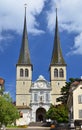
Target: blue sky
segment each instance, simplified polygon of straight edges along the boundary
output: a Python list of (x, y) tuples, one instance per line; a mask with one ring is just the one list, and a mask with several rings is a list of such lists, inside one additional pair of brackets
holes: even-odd
[(5, 90), (9, 92), (14, 100), (15, 100), (16, 77), (16, 64), (18, 60), (21, 44), (22, 38), (22, 34), (24, 18), (24, 4), (27, 3), (27, 29), (28, 33), (29, 47), (31, 59), (31, 61), (33, 65), (33, 82), (37, 79), (39, 75), (43, 75), (48, 81), (49, 79), (49, 66), (51, 58), (52, 53), (55, 27), (55, 8), (57, 5), (58, 11), (58, 17), (59, 29), (61, 45), (64, 58), (67, 64), (67, 80), (71, 77), (76, 78), (80, 78), (82, 74), (82, 22), (82, 0), (38, 0), (36, 3), (36, 0), (0, 0), (0, 77), (4, 78), (5, 80)]

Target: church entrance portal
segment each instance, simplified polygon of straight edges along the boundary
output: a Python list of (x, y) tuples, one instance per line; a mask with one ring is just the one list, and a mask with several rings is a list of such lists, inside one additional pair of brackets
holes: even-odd
[(45, 116), (46, 114), (46, 110), (43, 108), (38, 108), (36, 111), (36, 120), (37, 122), (41, 121), (45, 121), (46, 120)]

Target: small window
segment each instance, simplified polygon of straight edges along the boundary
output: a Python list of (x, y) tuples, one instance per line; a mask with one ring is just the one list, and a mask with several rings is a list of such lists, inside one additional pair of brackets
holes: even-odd
[(38, 100), (37, 93), (35, 93), (34, 96), (34, 101), (37, 102)]
[(54, 77), (58, 77), (58, 69), (54, 69)]
[(78, 103), (81, 104), (82, 104), (82, 95), (79, 95), (78, 98)]
[(48, 102), (50, 100), (50, 96), (49, 93), (46, 93), (46, 101)]
[(25, 82), (23, 80), (23, 85), (25, 85)]
[(23, 77), (24, 76), (24, 72), (23, 69), (20, 69), (20, 77)]
[(25, 69), (25, 77), (28, 77), (28, 69)]
[(60, 77), (64, 77), (64, 72), (62, 68), (59, 70), (59, 75)]
[(40, 102), (44, 101), (43, 100), (43, 96), (40, 96)]
[(19, 113), (21, 119), (23, 117), (23, 113), (21, 111)]
[(82, 110), (79, 110), (79, 118), (82, 118)]

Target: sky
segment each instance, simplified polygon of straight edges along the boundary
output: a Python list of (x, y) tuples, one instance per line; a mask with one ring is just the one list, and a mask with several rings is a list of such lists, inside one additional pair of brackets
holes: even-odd
[(80, 78), (82, 75), (82, 0), (30, 0), (0, 0), (0, 77), (2, 77), (5, 81), (5, 91), (9, 92), (13, 99), (14, 101), (15, 99), (16, 91), (16, 66), (18, 59), (20, 51), (22, 40), (22, 36), (24, 21), (24, 5), (26, 2), (27, 6), (27, 16), (26, 14), (27, 20), (27, 27), (29, 46), (31, 61), (33, 65), (33, 74), (32, 81), (35, 81), (38, 77), (39, 75), (43, 75), (49, 82), (50, 80), (50, 76), (49, 67), (51, 59), (54, 38), (55, 32), (55, 24), (56, 12), (55, 8), (57, 7), (58, 13), (58, 22), (60, 38), (61, 45), (63, 56), (67, 65), (67, 82), (71, 77), (74, 78)]

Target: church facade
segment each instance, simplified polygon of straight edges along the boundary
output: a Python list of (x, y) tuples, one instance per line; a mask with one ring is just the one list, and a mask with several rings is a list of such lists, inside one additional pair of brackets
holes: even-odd
[(16, 67), (16, 106), (21, 114), (22, 115), (20, 119), (20, 120), (17, 121), (18, 126), (20, 124), (27, 124), (31, 122), (41, 121), (45, 121), (46, 120), (45, 117), (46, 112), (49, 108), (51, 103), (54, 105), (56, 105), (58, 104), (57, 99), (61, 94), (61, 89), (63, 85), (64, 87), (66, 80), (66, 64), (63, 57), (61, 48), (60, 44), (60, 40), (59, 36), (58, 27), (57, 8), (56, 11), (56, 20), (55, 33), (54, 42), (51, 61), (49, 69), (50, 75), (50, 81), (47, 81), (41, 74), (35, 82), (32, 81), (32, 76), (33, 66), (30, 59), (30, 54), (28, 45), (28, 39), (26, 21), (26, 10), (25, 8), (24, 26), (22, 39), (22, 43), (18, 61)]

